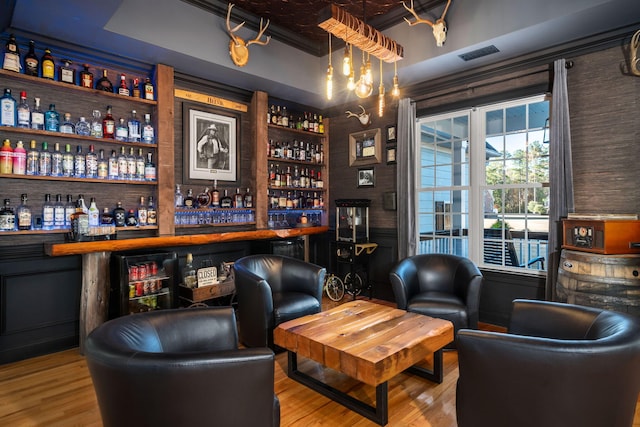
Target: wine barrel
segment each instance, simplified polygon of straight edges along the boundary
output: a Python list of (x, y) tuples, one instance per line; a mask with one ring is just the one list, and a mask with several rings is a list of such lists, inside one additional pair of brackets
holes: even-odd
[(556, 291), (559, 301), (575, 304), (595, 307), (638, 315), (640, 315), (640, 255), (636, 254), (622, 255), (604, 255), (563, 249), (558, 270)]

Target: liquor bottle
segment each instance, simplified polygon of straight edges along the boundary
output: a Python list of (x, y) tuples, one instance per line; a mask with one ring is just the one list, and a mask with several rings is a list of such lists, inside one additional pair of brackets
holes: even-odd
[(199, 208), (208, 208), (211, 202), (211, 196), (209, 192), (209, 188), (205, 187), (203, 191), (196, 196), (197, 206)]
[(50, 49), (46, 48), (44, 53), (40, 61), (41, 73), (41, 77), (44, 78), (54, 80), (55, 76), (55, 66), (53, 57), (52, 57)]
[(155, 142), (155, 133), (153, 125), (151, 122), (151, 118), (150, 114), (145, 114), (145, 118), (144, 122), (142, 126), (142, 142), (152, 144)]
[(24, 56), (24, 71), (25, 75), (28, 75), (38, 77), (39, 73), (39, 60), (35, 52), (35, 44), (33, 40), (30, 40), (28, 53)]
[(138, 221), (137, 218), (136, 213), (133, 209), (129, 209), (126, 216), (125, 222), (125, 226), (129, 226), (134, 227), (138, 225)]
[(75, 126), (71, 119), (71, 114), (67, 112), (68, 113), (64, 113), (64, 118), (63, 122), (60, 126), (60, 132), (63, 133), (70, 134), (74, 134), (76, 133)]
[(134, 153), (134, 149), (135, 148), (131, 147), (129, 149), (129, 153), (127, 157), (127, 179), (134, 180), (136, 176), (137, 172), (137, 159)]
[(11, 93), (11, 89), (5, 87), (4, 94), (0, 100), (0, 108), (1, 112), (0, 121), (0, 126), (17, 126), (17, 104), (16, 100), (12, 97)]
[(17, 126), (24, 128), (31, 128), (31, 109), (27, 102), (27, 96), (26, 91), (20, 91), (20, 101), (17, 106)]
[(45, 121), (44, 114), (40, 108), (40, 98), (35, 96), (34, 101), (34, 107), (31, 111), (31, 129), (44, 130), (45, 128)]
[(32, 214), (30, 206), (27, 205), (28, 198), (26, 193), (21, 194), (21, 204), (17, 207), (16, 212), (16, 216), (15, 220), (16, 224), (18, 230), (30, 230), (32, 227)]
[(51, 176), (63, 176), (63, 169), (62, 165), (63, 159), (63, 155), (60, 149), (59, 143), (56, 142), (54, 145), (54, 150), (51, 156)]
[(145, 177), (145, 159), (143, 153), (143, 151), (140, 147), (138, 150), (138, 154), (136, 157), (136, 168), (135, 177), (131, 178), (138, 181), (144, 181)]
[(118, 123), (116, 126), (115, 131), (115, 139), (119, 141), (126, 142), (128, 137), (128, 130), (124, 120), (124, 118), (119, 118)]
[(71, 67), (72, 62), (68, 59), (63, 59), (61, 64), (58, 68), (58, 77), (60, 82), (76, 85), (76, 73), (75, 69)]
[(31, 140), (29, 149), (27, 153), (26, 171), (26, 175), (34, 176), (39, 174), (39, 152), (37, 149), (35, 140)]
[(220, 207), (223, 208), (231, 208), (233, 204), (233, 202), (232, 197), (228, 195), (228, 190), (224, 188), (223, 196), (220, 200)]
[(44, 113), (45, 119), (45, 130), (55, 132), (59, 132), (60, 128), (60, 117), (59, 113), (55, 110), (55, 104), (51, 103), (49, 109)]
[(112, 106), (108, 105), (106, 109), (106, 115), (102, 122), (102, 128), (103, 138), (114, 138), (115, 134), (115, 121), (112, 115)]
[(103, 70), (103, 74), (102, 76), (96, 83), (95, 89), (96, 89), (113, 93), (113, 86), (111, 82), (108, 77), (106, 68)]
[(184, 202), (184, 198), (182, 193), (180, 184), (176, 184), (176, 189), (174, 195), (174, 206), (178, 208), (184, 207), (183, 206)]
[(65, 150), (62, 156), (62, 175), (66, 177), (70, 177), (74, 175), (74, 156), (71, 150), (71, 144), (65, 144)]
[(85, 117), (80, 117), (78, 122), (76, 123), (75, 128), (75, 132), (77, 135), (84, 136), (90, 136), (91, 134), (91, 128), (90, 124), (86, 121)]
[(52, 202), (51, 203), (51, 198), (50, 194), (45, 194), (45, 199), (42, 210), (42, 227), (46, 230), (50, 230), (54, 228), (54, 206)]
[(42, 144), (42, 148), (39, 154), (39, 160), (38, 175), (43, 176), (51, 176), (51, 166), (52, 158), (51, 154), (48, 150), (48, 144), (45, 140)]
[(145, 181), (155, 181), (156, 179), (156, 167), (152, 160), (152, 155), (153, 153), (151, 151), (147, 153), (147, 161), (145, 164)]
[(6, 44), (3, 65), (3, 69), (16, 72), (20, 72), (21, 67), (20, 60), (20, 52), (14, 34), (10, 34), (9, 39)]
[(277, 113), (274, 105), (272, 103), (271, 108), (271, 115), (270, 113), (271, 124), (277, 124)]
[(193, 195), (192, 189), (190, 188), (187, 193), (186, 197), (184, 197), (184, 207), (187, 208), (195, 208), (196, 206), (196, 201)]
[(313, 132), (318, 133), (319, 131), (319, 125), (318, 118), (316, 113), (314, 113), (313, 126)]
[(149, 199), (147, 209), (147, 224), (151, 226), (153, 226), (157, 225), (157, 212), (154, 201), (153, 196), (149, 196)]
[(246, 208), (253, 208), (253, 196), (251, 193), (249, 188), (247, 188), (245, 193), (243, 197), (243, 206)]
[(213, 189), (211, 193), (211, 207), (216, 208), (220, 207), (220, 194), (218, 189), (217, 188), (217, 180), (214, 180), (214, 184)]
[(96, 204), (95, 196), (90, 199), (90, 205), (88, 210), (89, 220), (89, 227), (98, 226), (100, 222), (100, 212)]
[(289, 127), (289, 114), (285, 105), (282, 110), (281, 125), (285, 127)]
[(141, 142), (141, 134), (140, 121), (136, 115), (136, 110), (132, 110), (131, 115), (127, 121), (128, 135), (128, 142)]
[(100, 216), (100, 224), (103, 225), (113, 225), (114, 223), (114, 218), (108, 207), (104, 207), (103, 210), (102, 214)]
[(82, 152), (82, 146), (78, 145), (76, 150), (76, 154), (74, 156), (74, 176), (80, 178), (84, 178), (86, 175), (86, 156)]
[(79, 194), (77, 202), (77, 204), (80, 208), (83, 213), (88, 214), (89, 210), (89, 209), (86, 205), (84, 197), (82, 194)]
[(118, 94), (124, 96), (130, 96), (130, 92), (126, 82), (126, 78), (125, 74), (121, 74), (120, 77), (120, 84), (118, 88)]
[(97, 178), (102, 179), (107, 179), (108, 177), (108, 163), (104, 156), (104, 149), (100, 149), (99, 151), (97, 169)]
[(233, 200), (232, 204), (234, 208), (243, 208), (243, 196), (241, 192), (240, 193), (240, 188), (237, 188), (233, 198)]
[(88, 88), (92, 88), (94, 87), (93, 83), (94, 77), (93, 79), (93, 75), (89, 70), (89, 65), (87, 64), (83, 64), (83, 70), (80, 71), (80, 85), (83, 87)]
[(22, 175), (26, 175), (26, 151), (23, 145), (23, 141), (17, 141), (16, 147), (13, 151), (13, 174)]
[(94, 146), (90, 144), (89, 152), (85, 156), (85, 174), (87, 178), (97, 178), (98, 170), (98, 157), (94, 150)]
[(118, 158), (116, 152), (116, 150), (112, 150), (110, 156), (108, 160), (108, 179), (115, 180), (119, 179), (119, 167)]
[(132, 79), (132, 92), (131, 96), (136, 98), (140, 98), (141, 97), (141, 93), (140, 84), (139, 78), (136, 78)]
[(276, 112), (276, 124), (280, 126), (282, 125), (282, 115), (281, 106), (278, 106)]
[(197, 288), (197, 272), (193, 265), (193, 256), (190, 252), (186, 256), (186, 262), (185, 266), (182, 271), (182, 284), (188, 288)]
[(85, 235), (89, 233), (89, 217), (88, 213), (84, 211), (82, 205), (84, 201), (79, 199), (76, 204), (76, 208), (75, 212), (71, 215), (70, 219), (71, 223), (71, 228), (73, 235), (78, 236)]
[(120, 147), (120, 152), (117, 158), (118, 166), (118, 179), (123, 180), (128, 179), (128, 159), (125, 150), (125, 146)]
[(122, 206), (122, 202), (118, 200), (116, 208), (114, 208), (113, 213), (114, 220), (115, 224), (117, 227), (121, 227), (125, 226), (126, 222), (126, 214), (125, 210)]
[(12, 207), (10, 205), (10, 199), (6, 198), (8, 199), (4, 199), (4, 206), (0, 210), (0, 231), (13, 231), (15, 228), (15, 214)]
[(66, 197), (66, 202), (64, 206), (65, 224), (65, 228), (70, 228), (71, 226), (71, 217), (76, 211), (76, 205), (73, 201), (72, 196), (68, 194)]
[(13, 170), (13, 149), (9, 139), (5, 139), (3, 142), (2, 147), (0, 147), (0, 174), (11, 174)]
[(144, 99), (149, 100), (155, 100), (154, 89), (154, 87), (150, 79), (151, 78), (145, 78), (144, 87)]
[(61, 229), (65, 228), (66, 224), (65, 215), (65, 206), (62, 200), (62, 194), (57, 194), (53, 209), (54, 223), (53, 225), (55, 229)]
[(147, 207), (144, 196), (140, 196), (140, 203), (138, 207), (137, 215), (138, 225), (142, 226), (146, 226), (147, 224), (148, 212)]
[(94, 110), (92, 111), (91, 132), (91, 136), (95, 137), (96, 138), (102, 138), (103, 136), (103, 132), (101, 116), (101, 112), (98, 110)]

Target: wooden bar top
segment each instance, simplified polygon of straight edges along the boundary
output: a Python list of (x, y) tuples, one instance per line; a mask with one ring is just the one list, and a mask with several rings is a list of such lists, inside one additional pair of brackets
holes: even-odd
[(45, 253), (50, 256), (62, 256), (84, 254), (96, 252), (107, 252), (177, 246), (190, 246), (235, 241), (272, 239), (279, 238), (289, 238), (324, 233), (328, 231), (328, 226), (311, 227), (284, 229), (266, 229), (205, 234), (174, 236), (164, 236), (89, 242), (76, 242), (45, 244)]

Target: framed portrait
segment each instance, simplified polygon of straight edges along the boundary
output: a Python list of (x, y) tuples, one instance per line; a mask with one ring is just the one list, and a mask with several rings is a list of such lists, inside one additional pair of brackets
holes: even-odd
[(366, 168), (359, 168), (357, 178), (357, 187), (361, 188), (362, 187), (375, 187), (375, 176), (373, 167), (368, 167)]
[(393, 145), (386, 148), (387, 156), (386, 161), (387, 165), (396, 164), (396, 145)]
[(390, 125), (386, 127), (386, 141), (388, 144), (391, 143), (395, 143), (397, 139), (397, 131), (395, 123), (394, 125)]
[(183, 103), (183, 184), (197, 184), (197, 180), (237, 181), (237, 173), (239, 166), (239, 116), (231, 112), (208, 107), (201, 104)]
[(349, 137), (349, 166), (359, 166), (379, 163), (382, 161), (381, 132), (379, 128), (350, 134)]

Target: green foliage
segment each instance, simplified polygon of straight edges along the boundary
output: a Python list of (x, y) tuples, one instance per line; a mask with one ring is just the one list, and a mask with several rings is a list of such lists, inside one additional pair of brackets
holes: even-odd
[(502, 223), (504, 222), (501, 220), (497, 220), (496, 222), (492, 224), (490, 228), (493, 229), (501, 229), (510, 230), (512, 227), (506, 222)]

